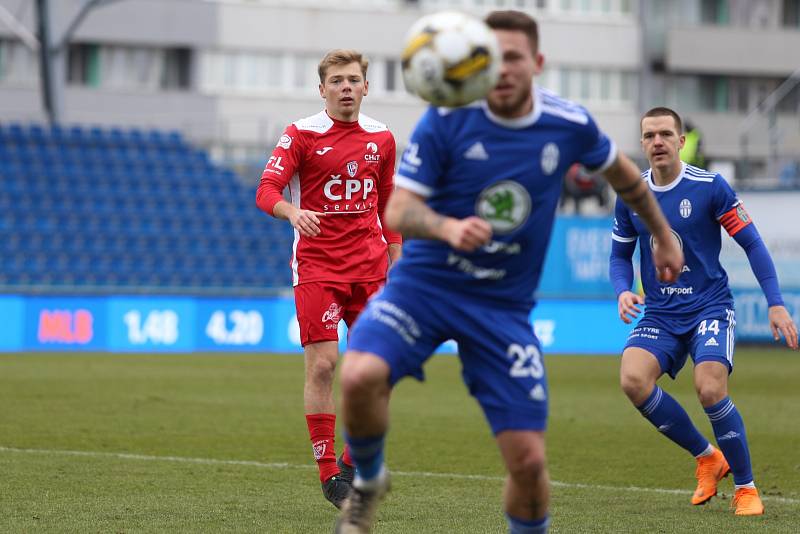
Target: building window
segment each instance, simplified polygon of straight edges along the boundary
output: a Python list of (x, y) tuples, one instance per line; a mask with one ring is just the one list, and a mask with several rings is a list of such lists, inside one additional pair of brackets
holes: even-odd
[(566, 98), (571, 98), (571, 78), (572, 78), (570, 69), (565, 68), (561, 68), (560, 71), (559, 89), (558, 91), (560, 95)]
[(611, 96), (611, 76), (610, 72), (606, 71), (600, 71), (600, 101), (609, 101)]
[(783, 26), (796, 28), (800, 27), (800, 0), (783, 0), (782, 19)]
[[(796, 114), (800, 109), (800, 85), (795, 85), (777, 104), (777, 108), (779, 112), (783, 112)], [(780, 81), (783, 83), (784, 79)]]
[(634, 102), (639, 92), (639, 80), (636, 74), (632, 72), (624, 72), (622, 75), (622, 81), (620, 89), (620, 99), (624, 102)]
[(19, 41), (7, 39), (0, 39), (0, 83), (14, 83), (31, 84), (36, 82), (38, 78), (38, 61), (33, 51)]
[(291, 60), (294, 66), (294, 82), (292, 86), (296, 93), (308, 96), (318, 96), (319, 77), (318, 70), (319, 61), (322, 54), (318, 55), (303, 54), (291, 56)]
[(71, 84), (92, 87), (150, 90), (167, 89), (188, 89), (191, 84), (191, 65), (192, 51), (186, 48), (165, 48), (104, 45), (92, 43), (70, 44), (67, 61), (67, 81)]
[(580, 92), (579, 96), (581, 100), (585, 101), (591, 98), (592, 94), (591, 71), (586, 70), (579, 71), (580, 88)]
[(724, 77), (714, 76), (704, 76), (700, 82), (700, 105), (702, 110), (721, 112), (728, 111), (729, 105), (729, 88), (728, 79)]
[(189, 89), (191, 85), (191, 76), (192, 54), (191, 50), (187, 48), (174, 48), (165, 50), (164, 67), (161, 78), (161, 87), (165, 89)]
[(702, 0), (701, 5), (701, 22), (707, 24), (714, 24), (727, 25), (729, 22), (729, 17), (728, 0)]
[(100, 47), (96, 44), (74, 44), (69, 46), (68, 53), (68, 66), (67, 79), (69, 83), (94, 87), (99, 87), (100, 83)]
[(397, 66), (398, 62), (393, 59), (387, 59), (385, 63), (385, 88), (387, 92), (394, 92), (398, 90), (397, 85)]

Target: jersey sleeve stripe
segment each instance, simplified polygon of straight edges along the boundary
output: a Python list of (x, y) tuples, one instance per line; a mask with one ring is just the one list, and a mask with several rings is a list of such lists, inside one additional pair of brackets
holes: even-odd
[(394, 177), (395, 186), (399, 188), (406, 189), (412, 192), (427, 198), (433, 193), (432, 188), (419, 182), (399, 174)]
[(632, 237), (626, 237), (620, 236), (612, 232), (612, 240), (624, 243), (628, 243), (636, 241), (637, 237), (636, 236)]

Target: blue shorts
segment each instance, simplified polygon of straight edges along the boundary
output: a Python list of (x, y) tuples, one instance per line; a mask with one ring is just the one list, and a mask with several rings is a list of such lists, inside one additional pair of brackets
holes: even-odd
[(462, 377), (471, 394), (479, 402), (494, 434), (507, 430), (545, 430), (548, 410), (548, 388), (539, 342), (534, 334), (527, 309), (510, 310), (505, 307), (467, 298), (445, 290), (392, 283), (391, 279), (384, 289), (373, 297), (357, 320), (350, 334), (348, 349), (375, 354), (387, 362), (391, 369), (390, 380), (392, 386), (407, 375), (424, 381), (423, 365), (441, 343), (451, 339), (456, 340), (462, 365)]
[(726, 365), (730, 374), (733, 369), (733, 355), (735, 344), (735, 317), (734, 310), (725, 308), (710, 308), (700, 313), (690, 322), (692, 326), (687, 329), (680, 329), (670, 326), (670, 320), (663, 317), (650, 316), (646, 313), (629, 335), (625, 347), (639, 347), (653, 354), (658, 360), (663, 374), (667, 373), (674, 379), (686, 362), (687, 356), (691, 356), (695, 366), (704, 361), (718, 361)]

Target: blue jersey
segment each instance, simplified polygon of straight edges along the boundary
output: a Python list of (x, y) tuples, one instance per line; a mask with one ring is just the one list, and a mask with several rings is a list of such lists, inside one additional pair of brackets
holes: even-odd
[(639, 242), (641, 261), (641, 274), (648, 314), (679, 316), (689, 316), (713, 306), (733, 309), (733, 301), (726, 273), (719, 261), (721, 245), (721, 225), (733, 236), (751, 221), (732, 189), (722, 176), (683, 163), (681, 174), (667, 186), (658, 186), (653, 183), (650, 169), (642, 175), (655, 195), (673, 231), (673, 236), (681, 246), (685, 259), (685, 265), (679, 279), (673, 284), (661, 283), (656, 277), (651, 251), (657, 244), (639, 217), (628, 207), (617, 199), (612, 239), (621, 242)]
[(484, 102), (457, 109), (429, 108), (417, 124), (401, 160), (395, 180), (396, 185), (424, 196), (429, 207), (438, 213), (460, 219), (476, 215), (488, 221), (493, 229), (493, 241), (473, 253), (456, 251), (443, 241), (414, 239), (404, 243), (402, 259), (389, 275), (394, 282), (427, 285), (509, 306), (531, 308), (543, 265), (565, 172), (576, 161), (593, 171), (602, 171), (616, 159), (616, 147), (598, 128), (589, 113), (582, 107), (539, 88), (534, 88), (534, 110), (527, 116), (511, 120), (495, 116)]

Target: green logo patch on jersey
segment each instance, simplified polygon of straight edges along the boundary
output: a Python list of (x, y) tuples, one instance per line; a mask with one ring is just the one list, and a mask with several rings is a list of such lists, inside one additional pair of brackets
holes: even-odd
[(517, 182), (511, 181), (502, 181), (491, 185), (482, 191), (478, 198), (476, 206), (476, 214), (491, 224), (494, 233), (506, 234), (515, 230), (524, 224), (530, 214), (531, 206), (531, 199), (525, 188)]

